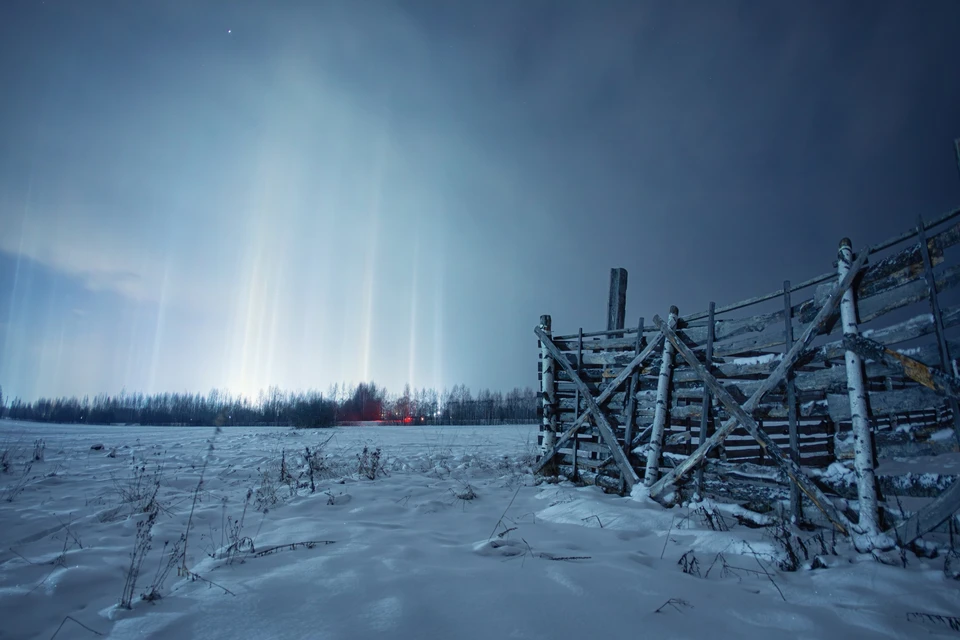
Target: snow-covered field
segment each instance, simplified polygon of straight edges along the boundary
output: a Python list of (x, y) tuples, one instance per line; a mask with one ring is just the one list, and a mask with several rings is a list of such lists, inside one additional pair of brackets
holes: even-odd
[[(798, 572), (777, 570), (782, 551), (769, 529), (739, 525), (735, 508), (705, 504), (665, 509), (640, 497), (621, 498), (591, 487), (537, 483), (528, 468), (535, 452), (536, 426), (435, 427), (359, 427), (306, 431), (283, 428), (230, 428), (215, 435), (213, 428), (85, 427), (0, 422), (0, 455), (7, 451), (7, 471), (0, 470), (0, 638), (163, 638), (390, 638), (394, 639), (630, 637), (683, 638), (766, 638), (957, 637), (946, 623), (907, 614), (960, 615), (960, 583), (944, 577), (944, 556), (927, 560), (908, 553), (906, 570), (857, 555), (841, 540), (824, 554), (812, 531), (800, 536), (810, 544)], [(144, 542), (152, 541), (133, 589), (127, 581), (137, 540)], [(126, 585), (134, 596), (130, 610), (118, 606)], [(184, 560), (175, 551), (190, 521)], [(305, 459), (307, 446), (313, 454), (313, 489)], [(358, 472), (365, 445), (370, 476)], [(378, 464), (370, 463), (377, 446), (382, 451)], [(140, 599), (153, 589), (159, 599)], [(157, 576), (170, 566), (162, 585)]]

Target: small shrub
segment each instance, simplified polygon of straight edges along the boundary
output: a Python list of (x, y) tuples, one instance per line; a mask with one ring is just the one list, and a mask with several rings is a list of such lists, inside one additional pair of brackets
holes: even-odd
[(33, 461), (24, 462), (23, 470), (19, 478), (10, 486), (4, 491), (4, 500), (7, 502), (12, 502), (24, 489), (29, 479), (29, 475), (32, 469)]
[(165, 581), (174, 568), (178, 566), (181, 562), (184, 551), (184, 545), (186, 541), (186, 535), (182, 533), (180, 537), (175, 543), (168, 554), (166, 551), (170, 541), (165, 541), (163, 550), (156, 574), (147, 590), (141, 594), (141, 598), (146, 601), (151, 602), (161, 599), (161, 592)]
[(677, 564), (681, 565), (683, 573), (700, 577), (699, 561), (695, 556), (692, 550), (683, 554)]
[(260, 484), (255, 491), (255, 500), (254, 505), (256, 510), (263, 511), (272, 507), (279, 503), (280, 499), (278, 493), (279, 486), (274, 477), (268, 470), (262, 470), (259, 466), (257, 469), (261, 476)]
[(131, 563), (128, 569), (122, 595), (119, 603), (122, 608), (131, 609), (134, 595), (136, 591), (136, 583), (139, 578), (143, 563), (146, 556), (152, 548), (152, 540), (153, 536), (152, 529), (159, 515), (159, 508), (154, 500), (151, 505), (146, 517), (138, 522), (134, 548), (130, 555)]
[(379, 476), (386, 475), (386, 471), (383, 466), (381, 459), (382, 453), (379, 447), (371, 452), (367, 446), (364, 446), (362, 452), (357, 456), (358, 460), (358, 475), (366, 477), (370, 480), (374, 480)]

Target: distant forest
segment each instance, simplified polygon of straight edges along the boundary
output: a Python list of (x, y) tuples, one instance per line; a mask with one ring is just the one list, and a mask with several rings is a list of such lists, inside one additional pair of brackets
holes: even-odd
[(7, 404), (0, 388), (0, 416), (18, 420), (60, 423), (224, 426), (234, 425), (324, 427), (353, 422), (384, 421), (399, 424), (490, 424), (531, 422), (537, 419), (538, 398), (535, 390), (517, 388), (505, 394), (485, 389), (475, 395), (463, 384), (441, 392), (431, 389), (411, 390), (408, 384), (401, 395), (390, 394), (374, 383), (362, 383), (353, 387), (334, 385), (327, 394), (315, 391), (287, 393), (274, 386), (253, 398), (214, 389), (206, 395), (185, 393), (166, 393), (150, 395), (122, 392), (116, 396), (101, 394), (94, 397), (42, 399), (27, 403), (18, 398)]

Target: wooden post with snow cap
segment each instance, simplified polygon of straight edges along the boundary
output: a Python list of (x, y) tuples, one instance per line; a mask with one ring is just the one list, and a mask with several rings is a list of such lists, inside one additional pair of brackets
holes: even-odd
[[(702, 400), (699, 441), (698, 445), (702, 446), (707, 440), (707, 432), (710, 423), (712, 399), (709, 388), (705, 385)], [(709, 371), (712, 364), (713, 354), (713, 346), (715, 331), (715, 303), (711, 300), (708, 310), (707, 339), (704, 365)], [(704, 479), (705, 461), (699, 465), (697, 470), (696, 483), (698, 493), (702, 500), (705, 483)]]
[[(859, 527), (864, 534), (873, 536), (880, 534), (877, 500), (876, 480), (875, 476), (872, 433), (869, 418), (862, 358), (852, 350), (845, 350), (845, 360), (848, 395), (850, 405), (855, 457), (854, 464), (858, 487)], [(844, 336), (859, 335), (854, 291), (855, 287), (850, 287), (844, 291), (840, 304), (842, 327)], [(840, 243), (838, 258), (838, 275), (840, 282), (845, 278), (854, 259), (851, 241), (847, 238), (843, 238)]]
[[(671, 382), (673, 364), (674, 348), (670, 341), (665, 341), (663, 349), (659, 376), (654, 419), (651, 435), (651, 440), (645, 468), (644, 484), (647, 488), (655, 483), (659, 476), (659, 465), (663, 447), (664, 435), (667, 419), (669, 414), (668, 399)], [(676, 327), (679, 312), (677, 306), (671, 306), (667, 322), (667, 326), (672, 330)]]
[[(799, 466), (801, 462), (799, 451), (799, 442), (796, 394), (793, 372), (788, 370), (785, 380), (788, 421), (790, 458)], [(783, 285), (784, 301), (785, 336), (784, 353), (789, 353), (793, 343), (791, 288), (790, 281), (786, 280)], [(798, 524), (802, 517), (801, 491), (797, 484), (790, 483), (790, 513), (793, 521)]]
[[(552, 450), (556, 437), (557, 424), (556, 407), (555, 362), (549, 350), (541, 340), (540, 346), (541, 350), (541, 406), (542, 410), (541, 433), (542, 438), (541, 449), (541, 456), (545, 455)], [(541, 315), (539, 327), (548, 338), (552, 336), (552, 320), (550, 315)]]
[(611, 331), (625, 328), (625, 321), (626, 295), (628, 274), (626, 269), (622, 268), (611, 268), (607, 318), (607, 330)]

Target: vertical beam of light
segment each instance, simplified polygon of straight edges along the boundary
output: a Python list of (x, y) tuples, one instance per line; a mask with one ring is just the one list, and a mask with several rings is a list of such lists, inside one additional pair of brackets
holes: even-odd
[(433, 332), (434, 343), (433, 348), (433, 388), (440, 390), (444, 387), (443, 368), (443, 298), (445, 265), (442, 254), (439, 259), (440, 264), (436, 265), (434, 272), (436, 276), (435, 282)]
[(408, 371), (407, 381), (415, 390), (415, 374), (417, 311), (419, 305), (418, 290), (418, 267), (419, 245), (419, 235), (415, 240), (413, 255), (413, 265), (411, 281), (410, 308), (410, 313)]
[(365, 271), (364, 294), (362, 322), (363, 329), (362, 338), (362, 381), (370, 381), (370, 364), (372, 348), (372, 331), (374, 296), (376, 288), (376, 259), (378, 251), (378, 240), (381, 212), (385, 155), (389, 133), (385, 122), (384, 130), (379, 139), (374, 163), (371, 214), (371, 238), (368, 247)]
[(240, 350), (241, 362), (239, 369), (239, 378), (237, 382), (240, 392), (250, 395), (255, 394), (257, 381), (251, 378), (258, 368), (261, 340), (263, 316), (265, 306), (262, 293), (263, 257), (262, 236), (260, 234), (253, 251), (252, 269), (246, 289), (246, 308), (244, 314), (242, 345)]
[(10, 302), (8, 314), (8, 319), (4, 333), (2, 346), (0, 353), (4, 362), (8, 362), (7, 344), (10, 331), (13, 325), (15, 303), (19, 280), (24, 241), (26, 222), (30, 215), (30, 204), (32, 197), (33, 171), (31, 168), (31, 173), (28, 180), (27, 197), (25, 198), (23, 214), (21, 221), (20, 234), (15, 264), (13, 280), (10, 296)]
[(150, 393), (157, 393), (158, 391), (156, 384), (157, 370), (160, 357), (160, 352), (164, 327), (167, 304), (167, 294), (169, 279), (170, 266), (168, 256), (164, 269), (164, 274), (161, 286), (157, 312), (157, 318), (155, 326), (152, 352), (151, 356), (149, 382), (148, 387)]
[(279, 383), (273, 376), (274, 367), (276, 360), (276, 355), (279, 311), (280, 307), (280, 293), (281, 289), (280, 285), (283, 281), (283, 270), (282, 265), (277, 265), (276, 271), (272, 284), (273, 292), (272, 301), (269, 307), (269, 326), (266, 337), (267, 345), (266, 361), (264, 371), (264, 384), (271, 385)]

